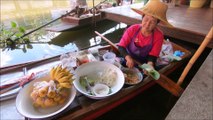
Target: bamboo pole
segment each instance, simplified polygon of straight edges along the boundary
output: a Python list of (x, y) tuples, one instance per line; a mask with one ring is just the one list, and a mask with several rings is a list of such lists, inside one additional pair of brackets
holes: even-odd
[(212, 26), (209, 32), (206, 36), (205, 38), (198, 49), (190, 60), (186, 67), (185, 68), (178, 81), (177, 84), (178, 85), (180, 86), (183, 82), (186, 76), (193, 65), (198, 58), (201, 54), (210, 41), (212, 40), (213, 36), (213, 26)]

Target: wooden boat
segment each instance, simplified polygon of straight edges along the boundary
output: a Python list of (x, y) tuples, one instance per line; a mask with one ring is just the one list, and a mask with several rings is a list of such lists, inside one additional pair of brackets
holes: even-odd
[[(73, 119), (71, 120), (86, 119), (92, 119), (96, 118), (100, 116), (121, 104), (133, 98), (144, 91), (152, 86), (157, 82), (153, 81), (151, 77), (145, 77), (143, 81), (143, 82), (140, 83), (132, 86), (128, 86), (124, 87), (116, 94), (111, 97), (105, 99), (99, 100), (94, 100), (90, 99), (83, 95), (79, 93), (77, 95), (75, 99), (71, 105), (64, 111), (53, 117), (59, 119), (64, 120), (68, 120)], [(175, 70), (179, 68), (184, 62), (186, 62), (191, 55), (190, 51), (189, 51), (178, 45), (173, 43), (173, 49), (175, 50), (179, 50), (185, 53), (181, 58), (182, 58), (182, 60), (177, 62), (172, 62), (169, 64), (160, 69), (159, 72), (165, 75), (167, 75), (171, 73)], [(45, 59), (47, 60), (34, 62), (27, 64), (23, 64), (19, 66), (18, 65), (14, 68), (13, 69), (5, 68), (4, 73), (5, 74), (11, 74), (12, 71), (13, 75), (16, 72), (21, 71), (23, 67), (27, 67), (28, 70), (32, 70), (40, 66), (53, 63), (58, 62), (60, 56), (58, 56), (51, 59)], [(113, 51), (112, 47), (110, 46), (105, 46), (97, 50), (99, 50), (106, 49), (112, 51)], [(4, 102), (1, 103), (4, 104)], [(87, 51), (89, 50), (84, 50)]]
[(61, 19), (62, 21), (63, 22), (64, 22), (76, 25), (83, 25), (90, 24), (96, 21), (97, 22), (101, 20), (101, 14), (95, 14), (95, 16), (94, 16), (91, 14), (87, 14), (79, 18), (77, 17), (70, 16), (66, 16)]
[[(48, 28), (45, 29), (49, 31), (59, 32), (74, 28), (79, 27), (93, 23), (95, 23), (103, 19), (102, 15), (100, 11), (101, 9), (106, 8), (112, 7), (113, 6), (109, 3), (104, 3), (106, 0), (102, 2), (101, 2), (92, 8), (87, 10), (86, 8), (80, 8), (77, 6), (74, 10), (74, 12), (65, 16), (62, 16), (61, 19), (62, 23), (59, 24)], [(95, 9), (95, 10), (92, 9), (96, 8)]]
[(101, 14), (100, 10), (104, 8), (109, 8), (113, 6), (109, 3), (103, 3), (106, 1), (102, 1), (104, 2), (101, 2), (92, 8), (91, 9), (83, 8), (79, 8), (78, 5), (75, 9), (76, 12), (72, 14), (67, 15), (61, 18), (62, 22), (71, 23), (71, 24), (80, 25), (90, 24), (102, 20)]
[(85, 16), (78, 18), (79, 17), (68, 16), (70, 15), (61, 18), (61, 20), (62, 22), (56, 25), (52, 26), (48, 28), (46, 28), (46, 30), (56, 32), (60, 32), (68, 30), (82, 27), (86, 25), (92, 24), (100, 21), (103, 20), (103, 19), (100, 13), (99, 14), (95, 14), (94, 16), (91, 14), (83, 15)]

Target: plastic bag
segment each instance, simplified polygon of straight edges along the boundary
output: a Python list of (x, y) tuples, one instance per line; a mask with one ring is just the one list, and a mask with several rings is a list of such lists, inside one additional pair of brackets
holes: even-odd
[(162, 46), (161, 53), (162, 55), (160, 56), (168, 55), (172, 55), (173, 53), (173, 48), (172, 44), (169, 40), (168, 38), (166, 41), (165, 40)]
[(157, 60), (156, 64), (157, 66), (161, 65), (165, 65), (169, 64), (172, 60), (167, 56), (173, 56), (173, 48), (172, 44), (169, 40), (168, 38), (165, 42), (164, 40), (164, 43), (163, 43), (159, 57)]

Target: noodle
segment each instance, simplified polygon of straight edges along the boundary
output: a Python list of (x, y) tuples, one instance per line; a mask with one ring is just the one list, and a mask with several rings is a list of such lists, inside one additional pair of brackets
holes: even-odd
[(97, 82), (103, 83), (110, 87), (112, 87), (114, 85), (117, 78), (117, 74), (116, 71), (109, 68), (110, 69), (106, 69), (103, 71), (104, 72), (99, 74), (99, 78)]

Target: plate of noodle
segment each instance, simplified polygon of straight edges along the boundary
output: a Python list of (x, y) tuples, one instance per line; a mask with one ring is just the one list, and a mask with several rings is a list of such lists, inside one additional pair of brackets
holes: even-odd
[(139, 83), (143, 80), (143, 76), (141, 72), (136, 68), (127, 68), (123, 67), (122, 70), (122, 71), (124, 74), (125, 80), (125, 84), (132, 85), (138, 84)]
[(102, 61), (93, 61), (95, 62), (90, 62), (82, 65), (78, 67), (75, 71), (75, 79), (73, 82), (74, 85), (77, 90), (78, 91), (84, 95), (92, 99), (102, 99), (110, 96), (115, 94), (123, 87), (124, 83), (124, 76), (122, 71), (116, 66), (112, 64)]

